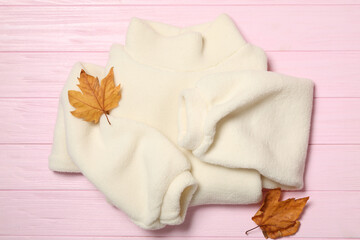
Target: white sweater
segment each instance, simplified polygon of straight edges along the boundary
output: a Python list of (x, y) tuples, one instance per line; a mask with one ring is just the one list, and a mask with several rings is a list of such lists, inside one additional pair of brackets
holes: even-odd
[[(49, 166), (53, 171), (81, 172), (116, 206), (128, 214), (135, 223), (144, 228), (155, 229), (163, 227), (167, 224), (180, 224), (184, 219), (187, 205), (253, 203), (260, 200), (262, 187), (274, 187), (297, 188), (301, 187), (311, 113), (312, 85), (307, 81), (266, 73), (266, 57), (262, 50), (249, 44), (242, 38), (233, 22), (225, 15), (221, 15), (212, 22), (185, 28), (179, 28), (164, 24), (133, 18), (128, 29), (125, 47), (116, 43), (111, 47), (109, 60), (105, 68), (86, 63), (78, 63), (73, 67), (61, 95), (52, 152), (49, 158)], [(122, 85), (122, 97), (117, 108), (113, 109), (108, 117), (113, 125), (109, 125), (103, 115), (98, 126), (76, 118), (69, 113), (74, 109), (68, 102), (67, 90), (77, 90), (77, 78), (82, 68), (89, 74), (103, 78), (114, 65), (115, 83)], [(249, 109), (245, 112), (256, 116), (259, 108), (260, 119), (269, 119), (271, 123), (262, 128), (263, 136), (256, 129), (257, 124), (263, 124), (257, 117), (244, 119), (242, 114), (231, 119), (230, 112), (244, 111), (244, 106)], [(288, 147), (280, 137), (295, 126), (302, 127), (287, 139), (296, 140)], [(286, 166), (292, 165), (290, 174), (275, 168), (280, 165), (287, 171)], [(249, 86), (250, 91), (242, 98), (236, 98), (237, 94), (244, 94)], [(284, 148), (284, 155), (272, 154)], [(298, 108), (289, 108), (299, 99)], [(206, 121), (211, 122), (209, 129), (203, 127)], [(267, 159), (275, 160), (275, 164), (266, 164)], [(190, 152), (177, 146), (177, 141)], [(260, 71), (242, 73), (247, 69)], [(280, 118), (288, 113), (293, 117)], [(294, 126), (289, 120), (299, 121)], [(279, 110), (272, 113), (268, 108)], [(203, 136), (212, 136), (204, 141)], [(241, 143), (241, 152), (236, 150)], [(251, 166), (252, 158), (257, 163)], [(199, 147), (205, 141), (206, 147)], [(278, 131), (271, 130), (274, 125)], [(211, 84), (206, 88), (208, 79)], [(254, 151), (265, 150), (258, 154)], [(218, 127), (220, 118), (222, 127)], [(301, 144), (297, 150), (295, 144)], [(283, 100), (285, 104), (277, 104)]]

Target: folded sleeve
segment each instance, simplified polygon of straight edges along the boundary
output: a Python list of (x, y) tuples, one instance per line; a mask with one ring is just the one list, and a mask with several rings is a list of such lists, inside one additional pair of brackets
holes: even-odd
[(244, 168), (255, 169), (262, 174), (266, 186), (281, 186), (285, 188), (298, 189), (303, 187), (303, 175), (308, 144), (310, 128), (313, 98), (313, 82), (307, 79), (303, 79), (266, 71), (247, 70), (235, 72), (221, 73), (206, 76), (198, 81), (195, 87), (183, 91), (180, 96), (179, 115), (179, 129), (178, 144), (189, 150), (202, 161), (231, 168)]
[[(69, 80), (62, 90), (59, 98), (57, 116), (54, 131), (53, 138), (53, 142), (51, 152), (48, 158), (48, 165), (50, 170), (58, 172), (79, 173), (81, 172), (69, 155), (68, 150), (66, 137), (68, 136), (66, 134), (65, 117), (70, 112), (64, 113), (64, 106), (66, 106), (68, 101), (67, 94), (69, 84)], [(82, 69), (87, 70), (94, 76), (102, 76), (105, 70), (104, 67), (99, 66), (95, 64), (89, 63), (82, 63), (78, 62), (74, 67), (69, 74), (69, 78), (75, 78), (76, 82), (78, 74), (74, 73), (74, 68), (81, 66)]]
[[(189, 205), (197, 188), (197, 183), (191, 173), (191, 165), (180, 149), (157, 130), (141, 122), (118, 116), (122, 105), (110, 110), (108, 116), (111, 126), (104, 115), (101, 116), (100, 121), (96, 124), (75, 117), (70, 113), (75, 109), (70, 104), (68, 98), (68, 90), (80, 90), (77, 85), (79, 76), (82, 69), (88, 74), (99, 78), (100, 80), (106, 76), (112, 66), (104, 68), (92, 64), (78, 63), (73, 66), (60, 97), (58, 117), (56, 125), (52, 152), (49, 158), (50, 169), (57, 171), (80, 171), (97, 189), (103, 193), (109, 203), (120, 209), (129, 216), (131, 220), (139, 226), (146, 229), (158, 229), (168, 225), (175, 225), (183, 222)], [(117, 86), (121, 82), (115, 73), (115, 82)]]
[(54, 131), (52, 148), (51, 153), (48, 159), (49, 160), (48, 165), (52, 171), (61, 172), (76, 173), (80, 172), (79, 168), (73, 162), (68, 154), (66, 143), (66, 138), (64, 120), (64, 112), (63, 107), (61, 103), (61, 98), (58, 105), (58, 109), (55, 127)]

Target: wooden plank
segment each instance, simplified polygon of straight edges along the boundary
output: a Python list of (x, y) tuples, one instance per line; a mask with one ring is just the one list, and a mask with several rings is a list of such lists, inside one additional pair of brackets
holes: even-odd
[(360, 52), (267, 52), (269, 69), (271, 71), (277, 72), (294, 76), (308, 78), (312, 80), (315, 84), (315, 97), (360, 97), (360, 83), (359, 79), (360, 73), (359, 63), (360, 61)]
[[(120, 235), (118, 236), (110, 236), (112, 237), (104, 236), (94, 236), (96, 237), (90, 236), (86, 237), (82, 236), (44, 236), (0, 236), (0, 240), (35, 240), (33, 239), (40, 240), (75, 240), (95, 240), (99, 239), (112, 240), (134, 240), (134, 237), (129, 237)], [(140, 236), (135, 236), (136, 240), (164, 240), (164, 237), (141, 236)], [(190, 237), (191, 240), (217, 240), (220, 238), (216, 237)], [(185, 238), (181, 237), (170, 237), (166, 236), (166, 239), (175, 240), (182, 240)], [(221, 240), (234, 240), (234, 238), (232, 237), (224, 237), (226, 238), (221, 238)], [(265, 238), (249, 238), (252, 240), (262, 240)], [(312, 240), (311, 238), (305, 238), (308, 240)], [(341, 240), (346, 240), (344, 239), (338, 239)], [(318, 240), (319, 239), (315, 239), (313, 240)]]
[(58, 52), (54, 53), (24, 52), (18, 53), (10, 52), (0, 53), (0, 73), (4, 80), (0, 81), (0, 97), (58, 97), (72, 67), (77, 62), (88, 62), (100, 65), (105, 67), (108, 56), (108, 52)]
[(305, 190), (347, 190), (351, 191), (360, 190), (359, 171), (360, 173), (360, 145), (310, 145), (309, 148), (304, 177)]
[[(110, 236), (112, 237), (104, 236), (90, 236), (86, 237), (82, 236), (71, 236), (73, 235), (65, 236), (40, 236), (36, 235), (26, 236), (8, 236), (0, 236), (0, 240), (35, 240), (33, 239), (40, 240), (95, 240), (99, 239), (112, 240), (133, 240), (135, 237), (129, 237), (120, 235), (118, 236)], [(141, 236), (142, 237), (136, 236), (135, 238), (139, 240), (162, 240), (165, 238), (163, 237)], [(199, 240), (218, 240), (220, 237), (186, 237), (186, 239)], [(292, 239), (302, 239), (313, 240), (317, 240), (320, 238), (302, 237), (300, 238), (295, 236), (291, 236)], [(264, 240), (264, 237), (252, 237), (246, 236), (246, 239), (257, 240)], [(173, 240), (183, 240), (183, 237), (170, 237), (166, 236), (166, 239)], [(229, 240), (240, 239), (235, 237), (221, 237), (221, 240)], [(334, 240), (334, 238), (323, 238), (322, 236), (321, 240)], [(336, 238), (336, 240), (349, 240), (349, 238)], [(353, 239), (359, 239), (357, 238), (350, 238)]]
[[(107, 51), (113, 42), (124, 42), (124, 38), (130, 18), (134, 16), (181, 26), (185, 26), (210, 21), (221, 13), (228, 13), (238, 25), (242, 33), (248, 41), (267, 50), (360, 50), (360, 28), (356, 27), (360, 19), (360, 5), (321, 5), (299, 6), (287, 5), (265, 6), (207, 6), (205, 12), (203, 6), (168, 6), (164, 5), (158, 6), (133, 5), (127, 6), (116, 5), (114, 6), (101, 5), (97, 6), (39, 6), (35, 7), (23, 6), (4, 6), (0, 8), (0, 32), (1, 40), (0, 51)], [(193, 19), (196, 13), (196, 20)]]
[(6, 111), (0, 114), (2, 118), (2, 123), (0, 127), (0, 143), (51, 143), (52, 139), (53, 131), (55, 124), (58, 101), (57, 99), (37, 98), (39, 99), (11, 99), (11, 102), (7, 99), (0, 99), (0, 111)]
[[(55, 173), (49, 170), (47, 164), (47, 159), (51, 149), (51, 145), (0, 145), (0, 185), (0, 190), (95, 190), (95, 188), (85, 177), (80, 174), (73, 174)], [(309, 150), (308, 157), (304, 179), (306, 190), (329, 190), (334, 191), (339, 190), (356, 191), (360, 190), (359, 171), (360, 173), (360, 163), (359, 159), (360, 153), (360, 145), (310, 145)]]
[(9, 190), (18, 190), (22, 189), (27, 190), (41, 189), (54, 190), (72, 190), (76, 189), (81, 190), (95, 190), (95, 187), (80, 173), (76, 174), (64, 173), (55, 173), (48, 169), (48, 156), (50, 155), (51, 145), (0, 145), (0, 170), (3, 174), (0, 174), (0, 190), (8, 189)]
[(202, 0), (149, 0), (151, 1), (143, 0), (105, 0), (101, 1), (91, 0), (80, 0), (76, 1), (68, 0), (24, 0), (16, 1), (0, 0), (0, 5), (33, 5), (39, 6), (50, 5), (68, 5), (72, 6), (81, 5), (205, 5), (203, 6), (212, 5), (278, 5), (313, 5), (317, 4), (326, 5), (339, 5), (356, 4), (360, 4), (360, 1), (356, 0), (314, 0), (310, 1), (304, 0), (286, 0), (288, 1), (280, 0), (243, 0), (240, 2), (236, 0), (207, 0), (206, 2)]
[[(0, 100), (0, 118), (3, 122), (0, 126), (0, 144), (43, 143), (52, 143), (53, 132), (57, 110), (58, 98), (18, 98), (20, 99), (12, 98), (10, 102), (9, 99), (4, 98)], [(360, 98), (318, 98), (314, 100), (314, 105), (311, 136), (310, 143), (315, 144), (360, 144), (360, 112), (357, 110), (360, 109)]]
[[(73, 64), (78, 61), (89, 62), (104, 66), (107, 61), (108, 54), (105, 50), (104, 52), (58, 52), (54, 53), (42, 52), (0, 52), (0, 74), (4, 80), (0, 82), (0, 97), (58, 97), (64, 83)], [(277, 72), (300, 77), (305, 77), (313, 80), (316, 84), (315, 93), (316, 97), (360, 97), (360, 81), (358, 81), (360, 74), (360, 68), (358, 67), (360, 60), (360, 52), (267, 52), (270, 70)]]
[(324, 98), (322, 99), (316, 99), (314, 102), (312, 125), (310, 140), (310, 143), (315, 144), (360, 144), (360, 98), (349, 98), (345, 99), (337, 98)]
[[(188, 210), (186, 221), (181, 226), (168, 227), (162, 230), (152, 232), (143, 230), (134, 225), (127, 216), (110, 205), (99, 192), (93, 191), (0, 191), (0, 210), (2, 214), (0, 228), (0, 235), (62, 235), (65, 230), (75, 236), (132, 236), (176, 236), (180, 237), (197, 236), (227, 237), (234, 236), (244, 238), (246, 230), (254, 226), (251, 217), (260, 205), (224, 206), (208, 206), (192, 207)], [(359, 192), (346, 191), (334, 192), (311, 192), (286, 192), (283, 198), (310, 196), (310, 200), (301, 219), (302, 225), (296, 237), (347, 238), (353, 238), (360, 237), (360, 230), (358, 226), (360, 219), (360, 208), (356, 207), (360, 199)], [(262, 237), (261, 230), (251, 232), (250, 237)]]

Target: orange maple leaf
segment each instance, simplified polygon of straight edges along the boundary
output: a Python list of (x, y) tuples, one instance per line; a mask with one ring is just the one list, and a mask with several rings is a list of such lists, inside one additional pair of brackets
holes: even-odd
[(103, 113), (106, 117), (110, 125), (111, 125), (107, 115), (108, 115), (110, 110), (118, 106), (118, 103), (121, 97), (120, 90), (120, 84), (117, 86), (115, 86), (114, 77), (113, 66), (106, 77), (102, 79), (100, 86), (99, 81), (97, 77), (92, 76), (88, 74), (82, 69), (80, 75), (78, 79), (80, 84), (76, 85), (80, 88), (81, 92), (73, 90), (69, 90), (68, 93), (69, 103), (76, 109), (73, 111), (71, 111), (72, 115), (83, 120), (91, 122), (98, 123), (100, 118)]
[(246, 234), (250, 231), (258, 227), (262, 229), (265, 238), (271, 237), (270, 238), (274, 239), (295, 234), (298, 230), (301, 223), (297, 220), (302, 212), (305, 205), (309, 198), (309, 197), (298, 199), (291, 198), (284, 201), (279, 201), (281, 193), (280, 187), (269, 191), (266, 195), (263, 203), (257, 213), (251, 218), (258, 226), (254, 228), (247, 231)]

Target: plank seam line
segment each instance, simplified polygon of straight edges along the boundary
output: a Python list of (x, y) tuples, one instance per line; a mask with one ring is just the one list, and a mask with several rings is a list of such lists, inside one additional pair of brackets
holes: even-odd
[(277, 7), (288, 6), (286, 7), (293, 6), (297, 7), (299, 6), (303, 7), (314, 6), (334, 7), (343, 6), (360, 6), (360, 4), (341, 3), (327, 4), (322, 3), (314, 4), (279, 4), (281, 3), (273, 4), (275, 3), (269, 4), (129, 4), (123, 3), (125, 4), (33, 4), (35, 5), (27, 4), (21, 4), (17, 5), (7, 4), (0, 5), (0, 7), (115, 7), (171, 7), (200, 7), (207, 6), (205, 7), (234, 6), (245, 6), (258, 7), (279, 6)]
[(25, 145), (23, 146), (30, 145), (51, 145), (53, 144), (49, 142), (49, 143), (44, 142), (42, 143), (29, 143), (31, 142), (25, 143), (26, 142), (22, 143), (17, 143), (11, 142), (13, 143), (9, 142), (11, 143), (0, 142), (0, 146), (3, 145), (16, 145), (14, 146), (19, 145)]
[[(52, 53), (106, 53), (110, 52), (107, 50), (60, 50), (62, 51), (54, 50), (17, 50), (19, 51), (13, 50), (0, 50), (0, 53)], [(332, 49), (319, 50), (315, 49), (303, 50), (295, 50), (297, 49), (291, 50), (270, 50), (262, 49), (266, 52), (291, 53), (304, 52), (304, 53), (308, 52), (311, 53), (315, 52), (322, 53), (359, 53), (360, 49), (344, 50), (346, 49), (336, 49), (330, 50)], [(123, 46), (123, 43), (119, 43), (117, 44), (122, 44)]]
[[(161, 235), (157, 236), (155, 235), (149, 236), (143, 235), (145, 236), (137, 235), (8, 235), (4, 235), (0, 234), (0, 237), (7, 237), (11, 236), (18, 237), (36, 237), (34, 236), (41, 237), (99, 237), (112, 238), (116, 237), (137, 238), (162, 238), (166, 239), (177, 238), (209, 238), (222, 239), (231, 238), (238, 239), (243, 236), (189, 236), (171, 236)], [(297, 239), (360, 239), (360, 238), (355, 238), (349, 237), (351, 238), (343, 237), (339, 238), (339, 237), (299, 237), (293, 236), (290, 238)], [(259, 236), (246, 236), (247, 239), (259, 239)]]
[[(34, 99), (56, 99), (60, 98), (56, 96), (56, 97), (49, 96), (47, 97), (37, 97), (33, 96), (27, 97), (28, 96), (20, 97), (14, 97), (12, 96), (8, 97), (0, 96), (0, 100), (3, 99)], [(351, 97), (353, 96), (347, 97), (316, 97), (315, 95), (314, 99), (360, 99), (360, 95), (359, 97)], [(315, 84), (316, 86), (316, 83)], [(60, 95), (60, 92), (59, 93)]]
[[(2, 145), (6, 146), (7, 145), (12, 145), (16, 146), (25, 145), (23, 146), (32, 145), (40, 145), (38, 146), (45, 145), (52, 145), (52, 142), (0, 142), (0, 146)], [(360, 144), (360, 143), (310, 143), (307, 145), (312, 146), (359, 146)]]
[(10, 50), (12, 51), (3, 50), (5, 51), (0, 50), (0, 53), (45, 53), (43, 54), (48, 53), (107, 53), (110, 51), (100, 50), (82, 50), (84, 51), (78, 50), (66, 50), (62, 51), (52, 50), (33, 50), (29, 51), (25, 50), (14, 51)]
[[(99, 190), (95, 189), (0, 189), (0, 192), (99, 192)], [(304, 190), (281, 190), (284, 192), (294, 193), (299, 192), (299, 193), (308, 192), (355, 192), (360, 192), (360, 188), (359, 190), (320, 190), (302, 189)], [(70, 173), (73, 174), (81, 175), (81, 173)], [(62, 173), (57, 173), (60, 174), (64, 174)], [(64, 173), (67, 174), (69, 173)]]

